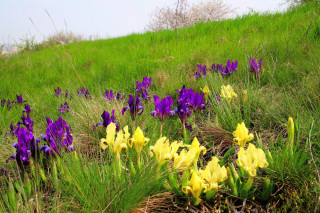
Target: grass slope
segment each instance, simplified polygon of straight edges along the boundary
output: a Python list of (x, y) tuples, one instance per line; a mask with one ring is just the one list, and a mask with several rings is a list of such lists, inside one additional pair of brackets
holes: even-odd
[[(140, 35), (134, 35), (106, 40), (88, 41), (43, 49), (39, 51), (19, 54), (9, 58), (0, 58), (0, 99), (15, 99), (15, 94), (21, 94), (34, 109), (35, 132), (38, 138), (46, 129), (45, 116), (56, 120), (60, 115), (58, 108), (67, 100), (73, 112), (62, 116), (71, 124), (76, 143), (82, 149), (96, 150), (100, 138), (104, 135), (104, 131), (91, 132), (92, 125), (99, 121), (99, 117), (104, 110), (116, 109), (116, 118), (121, 126), (131, 123), (129, 116), (120, 116), (121, 108), (126, 105), (125, 101), (113, 104), (104, 101), (103, 94), (106, 89), (128, 94), (134, 93), (135, 81), (141, 81), (144, 76), (152, 77), (154, 86), (151, 93), (164, 97), (169, 94), (176, 97), (174, 90), (179, 89), (184, 85), (191, 87), (200, 93), (200, 87), (207, 85), (219, 92), (222, 84), (231, 84), (239, 95), (244, 88), (248, 90), (249, 104), (250, 108), (247, 116), (235, 117), (234, 121), (217, 116), (203, 119), (192, 134), (209, 141), (210, 137), (202, 134), (213, 125), (220, 127), (231, 134), (237, 123), (244, 120), (248, 126), (260, 136), (262, 145), (269, 146), (279, 163), (278, 167), (272, 168), (274, 177), (279, 185), (296, 183), (297, 188), (291, 187), (279, 193), (282, 199), (280, 207), (285, 210), (290, 209), (315, 209), (317, 188), (312, 185), (317, 178), (313, 175), (317, 168), (320, 140), (320, 106), (320, 57), (319, 53), (320, 41), (320, 29), (319, 4), (310, 3), (302, 6), (291, 8), (286, 13), (266, 14), (253, 13), (230, 20), (200, 24), (177, 31), (165, 31)], [(285, 149), (281, 138), (286, 136), (286, 121), (291, 115), (299, 124), (299, 148), (305, 152), (314, 153), (315, 162), (310, 162), (312, 176), (300, 177), (306, 167), (296, 168), (294, 164), (287, 165), (288, 171), (281, 166), (287, 159), (281, 158), (281, 150)], [(193, 76), (197, 64), (205, 64), (210, 67), (212, 63), (225, 64), (228, 59), (239, 61), (238, 72), (227, 78), (221, 79), (220, 76), (210, 75), (204, 80), (196, 81)], [(0, 137), (8, 130), (10, 123), (16, 123), (20, 118), (23, 106), (16, 106), (9, 110), (5, 107), (0, 107)], [(159, 132), (155, 132), (154, 128), (160, 128), (149, 114), (154, 106), (150, 103), (146, 108), (138, 123), (152, 140), (159, 137)], [(256, 80), (249, 72), (249, 61), (251, 57), (263, 60), (263, 69), (260, 80)], [(164, 132), (171, 137), (181, 137), (179, 119), (172, 121), (166, 121)], [(13, 151), (11, 140), (1, 140), (0, 165)], [(91, 102), (77, 98), (76, 88), (87, 87), (94, 98)], [(59, 86), (64, 92), (67, 88), (73, 96), (72, 101), (53, 96), (54, 89)], [(291, 161), (301, 157), (300, 152)], [(287, 176), (280, 176), (283, 170)], [(211, 136), (215, 138), (215, 133), (211, 131)], [(86, 203), (85, 208), (93, 207)], [(305, 179), (306, 185), (300, 181)]]

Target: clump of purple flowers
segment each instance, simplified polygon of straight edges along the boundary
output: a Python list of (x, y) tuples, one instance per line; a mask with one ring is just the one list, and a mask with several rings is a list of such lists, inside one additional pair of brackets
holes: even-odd
[(46, 118), (48, 124), (47, 127), (46, 134), (41, 138), (48, 143), (40, 148), (40, 150), (43, 151), (46, 156), (53, 155), (51, 156), (61, 155), (63, 151), (69, 152), (74, 150), (74, 148), (72, 144), (73, 140), (73, 137), (70, 132), (70, 126), (67, 126), (66, 121), (60, 116), (58, 120), (54, 122), (49, 118)]
[(108, 91), (107, 89), (105, 92), (105, 100), (111, 101), (114, 100), (121, 100), (123, 99), (119, 91), (117, 93), (115, 97), (114, 94), (112, 90)]
[(197, 70), (194, 75), (196, 79), (196, 80), (202, 76), (203, 76), (204, 79), (207, 71), (207, 69), (206, 65), (203, 65), (197, 64)]
[(15, 101), (11, 101), (8, 99), (9, 100), (3, 99), (1, 101), (1, 107), (5, 107), (3, 106), (7, 105), (7, 108), (10, 109), (12, 108), (14, 104), (21, 104), (27, 101), (23, 100), (21, 93), (20, 95), (16, 95), (17, 100)]
[(84, 87), (80, 90), (77, 89), (78, 96), (81, 97), (85, 97), (85, 98), (93, 100), (92, 99), (92, 97), (88, 90), (89, 89), (87, 89)]
[(17, 104), (22, 104), (22, 103), (27, 101), (23, 100), (21, 93), (20, 95), (16, 95), (17, 99), (15, 102)]
[(4, 107), (6, 102), (5, 98), (4, 100), (3, 98), (1, 101), (1, 107)]
[(192, 88), (189, 89), (184, 86), (186, 85), (184, 85), (181, 90), (176, 90), (179, 94), (179, 96), (177, 102), (177, 108), (175, 108), (175, 112), (179, 117), (181, 121), (182, 122), (184, 135), (186, 134), (186, 128), (188, 128), (191, 132), (192, 130), (192, 129), (190, 125), (186, 122), (186, 118), (190, 116), (192, 113), (192, 112), (189, 108), (191, 104), (191, 100), (193, 99), (194, 93)]
[[(39, 149), (38, 144), (40, 140), (39, 139), (35, 139), (32, 130), (33, 125), (33, 121), (30, 117), (30, 113), (32, 109), (29, 105), (25, 105), (25, 109), (23, 110), (22, 121), (17, 123), (17, 127), (14, 127), (12, 123), (10, 126), (11, 132), (14, 132), (14, 134), (17, 138), (18, 143), (13, 144), (13, 147), (16, 148), (16, 155), (12, 154), (7, 160), (7, 164), (10, 159), (14, 159), (18, 162), (17, 163), (22, 170), (25, 166), (29, 165), (31, 157), (36, 158), (36, 157), (39, 153)], [(26, 129), (22, 127), (23, 124), (26, 128)], [(27, 115), (24, 114), (26, 113)]]
[(232, 61), (228, 60), (227, 65), (225, 67), (221, 64), (212, 64), (212, 67), (209, 69), (211, 70), (215, 72), (215, 71), (220, 73), (223, 76), (221, 77), (229, 76), (237, 71), (238, 71), (237, 65), (238, 67), (238, 63), (237, 59), (235, 62), (230, 62)]
[(57, 96), (58, 97), (63, 95), (63, 93), (61, 89), (62, 88), (57, 87), (57, 89), (54, 89), (54, 96)]
[(153, 86), (152, 83), (152, 78), (144, 77), (142, 82), (136, 81), (136, 87), (135, 91), (139, 94), (140, 94), (142, 98), (146, 100), (150, 100), (150, 96), (148, 95), (149, 87)]
[(69, 112), (70, 111), (70, 107), (68, 105), (66, 101), (63, 105), (62, 103), (60, 109), (59, 107), (59, 112), (63, 114), (65, 112)]
[(144, 109), (142, 105), (141, 99), (140, 99), (137, 94), (134, 98), (132, 95), (129, 95), (128, 106), (124, 107), (122, 110), (122, 115), (128, 110), (130, 110), (132, 120), (135, 121), (136, 115), (140, 115), (142, 114)]
[(260, 73), (261, 71), (262, 59), (259, 60), (259, 63), (256, 62), (255, 59), (251, 58), (250, 61), (250, 72), (253, 73)]
[(101, 117), (103, 120), (103, 122), (98, 122), (95, 126), (94, 124), (93, 131), (95, 131), (95, 129), (99, 126), (104, 126), (106, 128), (111, 122), (115, 124), (116, 126), (116, 131), (119, 131), (119, 127), (120, 128), (118, 124), (116, 124), (115, 120), (114, 111), (116, 110), (112, 110), (112, 116), (108, 113), (110, 112), (104, 111), (101, 116)]

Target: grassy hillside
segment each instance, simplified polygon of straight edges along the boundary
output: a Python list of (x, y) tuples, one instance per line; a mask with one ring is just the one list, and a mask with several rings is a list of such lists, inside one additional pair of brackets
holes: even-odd
[[(62, 116), (72, 128), (74, 144), (78, 151), (94, 162), (98, 162), (90, 153), (100, 153), (99, 140), (105, 136), (105, 130), (99, 128), (92, 133), (92, 126), (100, 121), (100, 115), (105, 110), (111, 112), (114, 108), (116, 120), (122, 128), (126, 125), (133, 131), (133, 123), (128, 113), (121, 116), (121, 109), (127, 105), (128, 95), (135, 93), (136, 81), (141, 81), (146, 76), (153, 78), (150, 96), (157, 94), (161, 99), (170, 94), (175, 101), (178, 97), (176, 90), (185, 85), (200, 93), (200, 89), (207, 85), (214, 93), (209, 97), (212, 103), (215, 99), (215, 93), (220, 92), (222, 85), (231, 84), (238, 96), (237, 105), (242, 107), (230, 110), (211, 105), (203, 112), (189, 118), (194, 130), (190, 133), (190, 137), (197, 136), (201, 144), (211, 150), (209, 154), (221, 156), (223, 152), (218, 145), (226, 141), (232, 141), (232, 133), (236, 128), (238, 123), (244, 121), (250, 132), (253, 132), (259, 146), (270, 150), (275, 162), (265, 174), (275, 183), (273, 197), (267, 202), (256, 203), (252, 200), (252, 205), (265, 210), (273, 207), (282, 211), (297, 210), (310, 210), (318, 208), (319, 182), (318, 161), (320, 134), (320, 83), (320, 27), (319, 6), (316, 2), (292, 8), (283, 13), (269, 14), (250, 14), (230, 20), (199, 24), (195, 26), (175, 31), (150, 32), (142, 35), (134, 35), (106, 40), (90, 41), (50, 47), (37, 51), (18, 54), (8, 58), (0, 58), (0, 99), (15, 99), (16, 94), (20, 94), (33, 107), (34, 133), (39, 139), (46, 129), (46, 116), (56, 121), (61, 114), (58, 109), (66, 100), (72, 110)], [(73, 194), (73, 188), (68, 184), (65, 191), (60, 188), (55, 192), (56, 206), (51, 208), (75, 211), (80, 208), (84, 211), (92, 210), (131, 211), (146, 197), (162, 191), (156, 187), (147, 190), (136, 200), (128, 200), (116, 203), (109, 198), (111, 206), (99, 205), (90, 202), (105, 193), (99, 191), (84, 201)], [(226, 64), (228, 58), (232, 61), (238, 60), (238, 71), (230, 76), (224, 78), (208, 70), (207, 78), (196, 80), (194, 76), (198, 63), (209, 67), (213, 64)], [(145, 110), (135, 124), (140, 126), (153, 144), (160, 135), (160, 124), (149, 114), (154, 108), (153, 100), (144, 103)], [(18, 123), (24, 106), (22, 104), (11, 107), (0, 107), (0, 134), (2, 138), (9, 129), (10, 123)], [(173, 140), (183, 140), (179, 117), (164, 120), (163, 134)], [(15, 167), (14, 163), (5, 164), (5, 160), (16, 150), (12, 148), (14, 137), (1, 140), (0, 166), (14, 173)], [(281, 156), (288, 145), (286, 125), (289, 117), (293, 117), (296, 125), (295, 152), (289, 156)], [(250, 72), (249, 58), (263, 59), (261, 76), (257, 79)], [(103, 99), (105, 90), (119, 91), (124, 96), (124, 100), (111, 103)], [(67, 90), (73, 95), (72, 99), (52, 96), (57, 87)], [(83, 87), (89, 90), (94, 99), (88, 100), (78, 97), (76, 90)], [(244, 114), (241, 99), (242, 90), (247, 90), (248, 99)], [(43, 187), (39, 196), (52, 193), (47, 187)], [(303, 152), (308, 154), (308, 161), (300, 162)], [(92, 169), (92, 175), (100, 174), (98, 166)], [(44, 200), (41, 208), (47, 208), (48, 202)], [(131, 182), (124, 182), (125, 187), (131, 187)], [(138, 182), (135, 187), (140, 187), (143, 182)], [(89, 187), (83, 191), (88, 190), (88, 194), (92, 193)], [(82, 174), (71, 174), (80, 177)]]

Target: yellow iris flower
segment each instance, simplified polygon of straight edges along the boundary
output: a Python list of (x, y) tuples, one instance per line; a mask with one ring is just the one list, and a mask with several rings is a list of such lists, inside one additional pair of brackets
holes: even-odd
[(184, 144), (181, 142), (176, 141), (170, 144), (168, 139), (165, 137), (160, 137), (162, 138), (158, 139), (154, 146), (150, 146), (149, 151), (150, 158), (151, 157), (155, 156), (155, 157), (159, 166), (161, 166), (166, 162), (170, 161), (179, 148), (180, 147)]
[(217, 190), (218, 188), (218, 184), (221, 182), (225, 181), (228, 177), (227, 173), (227, 169), (223, 165), (222, 168), (219, 164), (219, 160), (217, 157), (213, 157), (212, 159), (207, 165), (205, 169), (201, 171), (201, 176), (206, 182), (206, 183), (208, 186), (206, 190), (206, 191)]
[[(182, 189), (183, 193), (188, 194), (190, 194), (191, 193), (194, 198), (199, 199), (200, 196), (204, 188), (205, 190), (207, 186), (202, 179), (198, 174), (198, 172), (194, 171), (193, 172), (191, 178), (189, 182), (188, 186), (184, 186)], [(199, 201), (201, 201), (200, 199)]]
[(208, 97), (211, 91), (210, 90), (208, 86), (203, 87), (205, 88), (201, 88), (201, 90), (204, 94), (204, 99), (206, 103), (208, 101)]
[(175, 153), (173, 157), (174, 159), (174, 163), (173, 167), (175, 170), (182, 169), (188, 169), (192, 163), (196, 160), (197, 160), (196, 156), (197, 150), (193, 149), (191, 149), (188, 151), (185, 149), (183, 149), (180, 153), (180, 154)]
[(237, 125), (237, 129), (233, 133), (234, 138), (233, 141), (241, 147), (244, 148), (245, 144), (249, 141), (253, 140), (254, 138), (254, 136), (251, 132), (249, 135), (249, 131), (246, 127), (244, 122), (241, 122), (243, 123)]
[(196, 153), (195, 151), (195, 156), (194, 163), (196, 163), (198, 159), (201, 152), (204, 154), (202, 155), (206, 154), (206, 148), (204, 146), (200, 146), (200, 144), (197, 138), (198, 137), (194, 137), (193, 141), (191, 145), (186, 145), (184, 146), (190, 149), (188, 150), (195, 149)]
[(243, 97), (242, 95), (242, 98), (245, 103), (247, 100), (247, 90), (243, 90), (242, 93)]
[(292, 117), (289, 117), (287, 125), (287, 129), (288, 137), (289, 144), (293, 142), (294, 138), (294, 123)]
[(224, 84), (221, 88), (221, 96), (220, 94), (221, 98), (222, 98), (229, 101), (229, 103), (231, 102), (232, 98), (233, 97), (237, 97), (237, 95), (234, 91), (232, 87), (229, 85), (225, 86)]
[(150, 140), (149, 138), (145, 138), (143, 132), (140, 128), (141, 127), (137, 127), (137, 128), (133, 136), (128, 142), (129, 147), (132, 147), (134, 143), (134, 145), (135, 149), (139, 156), (139, 153), (140, 155), (142, 149)]
[(269, 165), (266, 159), (266, 156), (263, 150), (261, 149), (257, 149), (254, 144), (249, 144), (249, 146), (247, 150), (243, 150), (245, 149), (242, 147), (240, 147), (240, 149), (238, 153), (238, 158), (236, 162), (237, 162), (238, 166), (240, 166), (249, 173), (250, 176), (255, 177), (257, 173), (257, 170), (260, 166), (260, 168), (264, 168), (268, 166)]
[(128, 131), (128, 126), (126, 126), (123, 128), (124, 132), (121, 130), (117, 133), (117, 137), (116, 134), (116, 127), (114, 123), (111, 123), (107, 126), (106, 131), (106, 140), (105, 138), (101, 139), (101, 148), (105, 150), (105, 149), (109, 147), (111, 151), (115, 154), (117, 159), (120, 159), (120, 152), (123, 150), (127, 149), (127, 142), (130, 135), (130, 134)]

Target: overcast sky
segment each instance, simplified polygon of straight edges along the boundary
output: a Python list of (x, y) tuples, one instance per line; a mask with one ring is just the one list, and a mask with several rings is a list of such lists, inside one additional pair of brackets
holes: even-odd
[[(0, 43), (10, 43), (21, 42), (20, 38), (30, 38), (34, 36), (37, 41), (41, 41), (47, 36), (55, 32), (55, 28), (59, 31), (66, 30), (88, 37), (92, 34), (93, 38), (97, 35), (101, 38), (113, 37), (126, 35), (134, 32), (139, 33), (143, 32), (151, 14), (156, 8), (174, 4), (177, 0), (1, 0), (1, 5), (0, 20), (1, 24), (0, 31)], [(231, 7), (238, 8), (236, 13), (241, 14), (248, 13), (250, 7), (255, 11), (268, 11), (273, 12), (277, 10), (283, 10), (287, 6), (283, 4), (286, 0), (224, 0), (224, 3), (229, 4)], [(47, 10), (54, 22), (55, 27), (48, 16), (45, 10)], [(188, 2), (191, 4), (200, 0), (189, 0)]]

